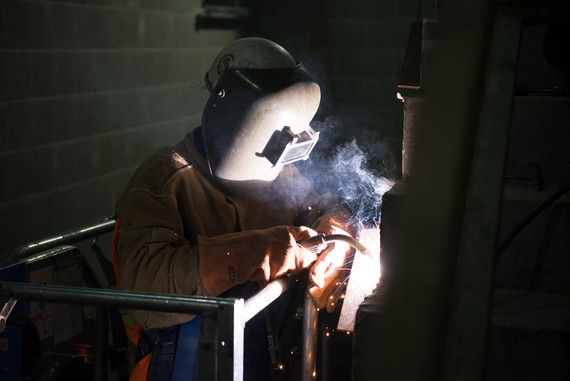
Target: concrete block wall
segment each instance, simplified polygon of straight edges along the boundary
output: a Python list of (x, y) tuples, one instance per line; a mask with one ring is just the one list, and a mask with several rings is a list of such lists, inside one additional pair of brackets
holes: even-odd
[[(236, 30), (195, 30), (195, 16), (202, 11), (200, 0), (20, 0), (0, 1), (0, 221), (0, 256), (20, 245), (97, 222), (112, 213), (115, 199), (138, 163), (156, 147), (175, 142), (199, 122), (206, 96), (192, 89), (188, 82), (200, 80), (217, 51), (228, 42), (240, 36)], [(322, 86), (323, 100), (317, 119), (335, 115), (352, 135), (389, 141), (396, 157), (401, 151), (402, 103), (396, 98), (397, 86), (411, 23), (423, 17), (434, 17), (429, 3), (416, 0), (286, 1), (254, 1), (255, 18), (244, 33), (271, 38), (286, 47), (314, 73)]]
[(112, 213), (115, 200), (138, 163), (156, 147), (177, 142), (187, 132), (199, 124), (206, 96), (191, 87), (190, 83), (201, 79), (218, 50), (239, 35), (235, 30), (194, 30), (195, 15), (202, 11), (200, 0), (148, 0), (16, 1), (0, 1), (0, 183), (0, 259), (17, 246), (63, 233), (101, 220)]

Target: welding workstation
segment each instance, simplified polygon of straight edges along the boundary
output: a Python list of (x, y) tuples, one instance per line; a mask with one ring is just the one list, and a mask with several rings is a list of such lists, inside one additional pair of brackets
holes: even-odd
[[(2, 177), (0, 261), (0, 381), (253, 380), (252, 365), (267, 367), (267, 381), (511, 380), (570, 380), (570, 52), (570, 6), (567, 1), (364, 1), (291, 2), (242, 0), (132, 1), (55, 1), (7, 0), (0, 3), (0, 168)], [(187, 173), (203, 165), (213, 185), (192, 174), (188, 186), (173, 177), (130, 204), (123, 200), (142, 189), (140, 166), (152, 163), (153, 152), (172, 155), (153, 162)], [(119, 257), (138, 226), (128, 217), (149, 214), (151, 202), (165, 206), (164, 219), (147, 229), (149, 254)], [(253, 269), (238, 263), (246, 239), (227, 241), (245, 230), (253, 242), (270, 242)], [(179, 278), (189, 261), (170, 258), (157, 266), (162, 242), (170, 242), (174, 253), (192, 241), (195, 271)], [(268, 254), (286, 225), (293, 225), (284, 254), (276, 259)], [(168, 377), (158, 370), (159, 347), (174, 343), (176, 349), (170, 355)], [(255, 58), (267, 45), (282, 57), (261, 69)], [(345, 220), (329, 223), (327, 232), (319, 230), (329, 207)], [(282, 172), (305, 179), (286, 189), (279, 184)], [(236, 40), (251, 43), (248, 55), (228, 50)], [(315, 276), (315, 264), (323, 263), (332, 256), (323, 276)], [(170, 293), (155, 284), (154, 274), (163, 274)], [(136, 277), (124, 265), (134, 263), (148, 278)], [(189, 190), (196, 205), (184, 203), (179, 189)], [(295, 218), (286, 207), (288, 203), (302, 205)], [(175, 193), (163, 193), (177, 181), (182, 184)], [(250, 180), (260, 196), (245, 193)], [(187, 208), (191, 217), (171, 215)], [(331, 253), (346, 248), (340, 260)]]

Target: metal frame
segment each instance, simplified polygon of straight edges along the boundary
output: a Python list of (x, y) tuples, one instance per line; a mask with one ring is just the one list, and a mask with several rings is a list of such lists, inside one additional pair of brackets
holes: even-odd
[(294, 277), (285, 277), (272, 282), (249, 300), (156, 294), (76, 287), (51, 286), (12, 282), (0, 282), (0, 296), (8, 308), (1, 309), (0, 320), (5, 322), (8, 318), (10, 308), (17, 300), (38, 301), (96, 306), (106, 308), (112, 307), (192, 314), (202, 315), (202, 333), (199, 345), (199, 380), (226, 380), (241, 381), (243, 377), (243, 344), (245, 323), (275, 300), (295, 282)]
[[(98, 359), (106, 359), (98, 361), (95, 371), (95, 381), (106, 381), (107, 364), (106, 357), (109, 307), (183, 313), (198, 315), (202, 317), (200, 342), (198, 351), (199, 359), (199, 380), (238, 381), (243, 380), (243, 357), (244, 329), (246, 323), (286, 291), (295, 281), (295, 277), (287, 276), (273, 281), (248, 300), (224, 298), (143, 293), (93, 288), (38, 285), (26, 283), (8, 282), (0, 282), (0, 333), (5, 329), (6, 322), (13, 307), (18, 300), (51, 302), (84, 305), (92, 305), (97, 307), (98, 335), (96, 353)], [(114, 231), (115, 219), (107, 219), (100, 223), (54, 237), (22, 246), (11, 253), (8, 259), (21, 259), (34, 254), (60, 246), (90, 239)], [(313, 375), (316, 368), (316, 338), (317, 316), (315, 304), (307, 293), (305, 304), (305, 313), (303, 317), (303, 360), (311, 359), (302, 363), (303, 372)]]

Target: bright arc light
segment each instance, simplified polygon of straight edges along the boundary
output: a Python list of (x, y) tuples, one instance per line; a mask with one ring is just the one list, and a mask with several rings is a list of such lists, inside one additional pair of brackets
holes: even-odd
[(360, 233), (359, 242), (365, 246), (368, 250), (368, 256), (356, 251), (349, 280), (338, 324), (337, 329), (345, 331), (353, 331), (357, 310), (364, 298), (372, 292), (378, 283), (381, 275), (380, 264), (380, 232), (378, 228), (363, 228)]

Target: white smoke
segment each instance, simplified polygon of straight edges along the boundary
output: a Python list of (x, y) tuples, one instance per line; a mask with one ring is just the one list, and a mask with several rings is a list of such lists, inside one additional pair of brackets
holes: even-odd
[(359, 221), (364, 225), (379, 225), (380, 219), (382, 196), (393, 186), (397, 171), (397, 166), (385, 142), (369, 137), (353, 137), (346, 139), (343, 135), (344, 131), (337, 117), (326, 117), (324, 122), (314, 122), (314, 128), (321, 131), (320, 141), (309, 159), (299, 167), (301, 171), (310, 180), (314, 189), (323, 193), (331, 193), (337, 197), (343, 205), (353, 213), (354, 219)]

